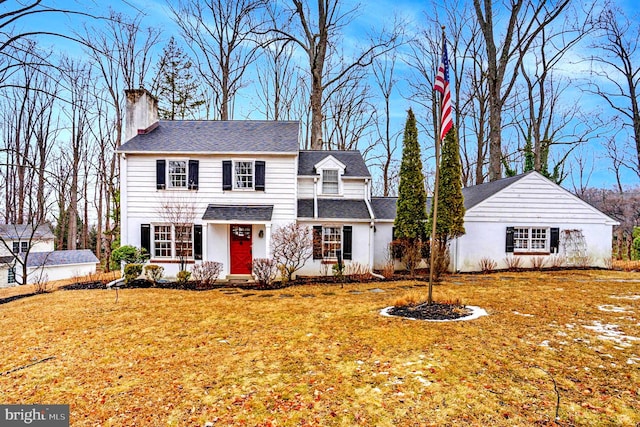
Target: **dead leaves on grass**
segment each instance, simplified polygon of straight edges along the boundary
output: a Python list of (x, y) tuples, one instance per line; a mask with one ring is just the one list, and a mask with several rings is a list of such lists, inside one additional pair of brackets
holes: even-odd
[[(488, 309), (490, 316), (470, 322), (434, 325), (380, 317), (377, 310), (403, 297), (404, 283), (376, 284), (384, 293), (369, 293), (367, 285), (340, 288), (315, 286), (287, 289), (290, 298), (230, 295), (215, 291), (123, 290), (116, 305), (111, 291), (63, 291), (13, 302), (0, 308), (0, 327), (10, 345), (0, 348), (0, 372), (55, 354), (58, 358), (1, 377), (5, 403), (71, 403), (73, 426), (166, 425), (318, 425), (366, 425), (389, 426), (418, 425), (632, 425), (639, 422), (638, 341), (629, 340), (629, 347), (600, 338), (601, 332), (583, 327), (595, 321), (615, 326), (627, 336), (640, 336), (638, 320), (640, 309), (638, 283), (618, 281), (626, 276), (607, 272), (559, 272), (452, 277), (434, 289), (435, 299), (456, 299)], [(559, 422), (554, 420), (559, 395)], [(624, 313), (607, 306), (624, 307)]]

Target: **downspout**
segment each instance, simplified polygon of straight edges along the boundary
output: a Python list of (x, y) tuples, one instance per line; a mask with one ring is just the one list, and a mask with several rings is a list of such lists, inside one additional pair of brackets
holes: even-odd
[(370, 186), (370, 179), (366, 177), (365, 181), (364, 196), (364, 200), (369, 213), (371, 219), (370, 223), (369, 234), (369, 273), (374, 277), (380, 279), (384, 279), (384, 276), (378, 274), (373, 271), (375, 248), (375, 239), (374, 235), (375, 231), (375, 215), (370, 202), (371, 189)]
[(318, 219), (318, 211), (317, 192), (318, 178), (314, 176), (313, 196), (313, 208), (314, 212), (313, 215), (314, 219)]

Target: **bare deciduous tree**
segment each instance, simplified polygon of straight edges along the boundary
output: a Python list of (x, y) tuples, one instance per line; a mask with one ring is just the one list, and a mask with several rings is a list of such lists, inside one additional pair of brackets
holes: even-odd
[(168, 6), (172, 13), (175, 21), (180, 28), (183, 36), (192, 46), (202, 78), (212, 91), (214, 97), (215, 119), (228, 120), (233, 118), (233, 106), (236, 93), (244, 86), (244, 75), (249, 66), (256, 58), (258, 45), (254, 42), (264, 23), (258, 13), (267, 4), (266, 0), (180, 0), (177, 5), (168, 1)]
[(636, 166), (633, 168), (640, 177), (640, 105), (639, 101), (640, 75), (640, 25), (637, 20), (631, 20), (621, 8), (610, 5), (601, 13), (599, 21), (600, 29), (602, 33), (601, 40), (590, 47), (603, 53), (591, 57), (592, 67), (592, 72), (597, 79), (593, 79), (587, 91), (599, 95), (623, 120), (623, 126), (631, 128), (636, 151)]
[(543, 29), (556, 20), (569, 4), (571, 0), (512, 0), (506, 7), (509, 16), (502, 40), (496, 40), (495, 33), (497, 29), (494, 20), (497, 16), (493, 8), (494, 1), (490, 0), (473, 0), (475, 10), (482, 34), (487, 55), (487, 80), (489, 100), (489, 177), (492, 182), (502, 177), (502, 112), (506, 101), (510, 95), (517, 80), (522, 63), (531, 46)]
[(354, 68), (370, 66), (374, 58), (392, 49), (395, 45), (397, 36), (393, 34), (388, 37), (381, 37), (371, 43), (366, 47), (352, 56), (350, 60), (341, 61), (341, 66), (329, 71), (327, 67), (328, 59), (338, 51), (337, 45), (341, 30), (355, 18), (356, 6), (344, 12), (341, 0), (317, 0), (316, 8), (312, 9), (310, 5), (313, 1), (291, 0), (292, 6), (284, 13), (290, 21), (296, 20), (296, 31), (279, 28), (271, 30), (276, 34), (276, 38), (290, 40), (302, 49), (307, 60), (310, 84), (311, 134), (310, 149), (324, 149), (323, 137), (324, 113), (323, 107), (326, 100), (326, 91), (343, 82)]
[(313, 254), (313, 243), (312, 232), (310, 228), (304, 225), (297, 223), (290, 223), (273, 230), (271, 238), (271, 250), (273, 258), (278, 265), (283, 281), (290, 281), (293, 277), (294, 273), (303, 267)]

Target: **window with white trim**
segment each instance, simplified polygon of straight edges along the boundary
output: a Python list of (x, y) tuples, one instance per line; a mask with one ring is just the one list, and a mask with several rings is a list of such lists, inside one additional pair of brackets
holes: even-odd
[(172, 240), (171, 225), (155, 225), (154, 228), (154, 257), (169, 258), (172, 256)]
[(184, 226), (175, 226), (175, 239), (176, 257), (184, 257), (189, 258), (193, 257), (193, 225), (188, 225)]
[(170, 188), (187, 188), (187, 162), (184, 160), (168, 160), (168, 179)]
[(15, 266), (11, 266), (8, 270), (8, 284), (11, 284), (16, 283), (16, 273)]
[(322, 254), (324, 259), (337, 259), (337, 254), (342, 248), (342, 228), (340, 227), (328, 226), (330, 227), (322, 227)]
[(157, 258), (193, 258), (194, 254), (194, 242), (193, 223), (186, 225), (154, 225), (153, 230), (153, 256)]
[(254, 165), (252, 161), (236, 161), (234, 169), (234, 189), (253, 189), (254, 185)]
[(514, 233), (513, 237), (514, 241), (514, 252), (549, 252), (549, 228), (529, 227), (514, 227)]
[(339, 175), (338, 170), (334, 169), (327, 169), (322, 171), (322, 194), (339, 194)]

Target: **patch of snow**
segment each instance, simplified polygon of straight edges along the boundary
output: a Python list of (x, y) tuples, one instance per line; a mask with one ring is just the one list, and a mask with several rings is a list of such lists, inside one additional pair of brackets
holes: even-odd
[(610, 312), (619, 313), (623, 313), (627, 311), (626, 308), (609, 304), (606, 304), (598, 306), (599, 311)]
[(629, 358), (626, 363), (630, 365), (632, 364), (636, 364), (636, 363), (640, 362), (640, 358), (632, 356), (632, 357)]
[(598, 335), (599, 339), (612, 341), (621, 347), (629, 347), (632, 345), (629, 341), (636, 341), (640, 340), (640, 338), (626, 335), (621, 331), (619, 329), (619, 325), (611, 324), (604, 324), (598, 321), (593, 321), (591, 326), (589, 325), (583, 325), (584, 328), (594, 331), (602, 335)]
[(513, 314), (518, 315), (525, 317), (534, 317), (534, 315), (532, 314), (521, 313), (517, 311), (513, 311)]
[(412, 320), (422, 320), (430, 322), (448, 322), (459, 321), (474, 320), (478, 318), (483, 316), (487, 316), (488, 314), (485, 310), (479, 307), (473, 306), (466, 306), (464, 307), (471, 310), (471, 314), (467, 316), (455, 319), (439, 320), (441, 319), (419, 319), (401, 316), (396, 316), (389, 314), (389, 311), (395, 307), (393, 306), (383, 308), (380, 312), (381, 315), (387, 317), (397, 317)]
[(569, 335), (568, 334), (562, 331), (557, 331), (556, 334), (557, 336), (561, 336), (565, 337)]
[(432, 382), (420, 376), (416, 376), (415, 379), (419, 381), (419, 382), (425, 386), (429, 386), (433, 383)]
[(538, 345), (542, 347), (546, 347), (550, 348), (550, 342), (549, 340), (545, 340), (543, 341)]

